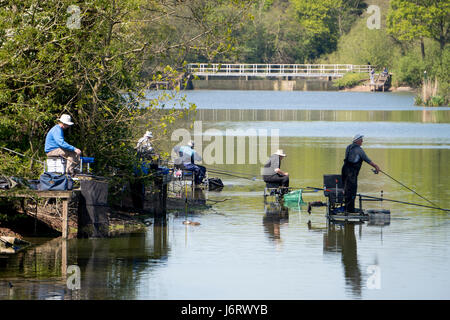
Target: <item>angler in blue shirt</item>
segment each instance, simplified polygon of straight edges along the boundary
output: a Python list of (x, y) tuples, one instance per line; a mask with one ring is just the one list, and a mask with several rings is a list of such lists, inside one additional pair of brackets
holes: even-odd
[(181, 165), (186, 170), (192, 171), (194, 174), (195, 185), (200, 185), (203, 181), (206, 176), (206, 168), (203, 166), (195, 164), (195, 161), (201, 161), (202, 159), (200, 155), (194, 150), (194, 141), (190, 141), (187, 146), (178, 146), (173, 149), (179, 156), (179, 158), (175, 159), (175, 164)]
[(63, 130), (65, 130), (74, 124), (72, 123), (70, 115), (64, 114), (58, 119), (58, 123), (47, 133), (45, 144), (45, 153), (49, 156), (60, 156), (66, 159), (66, 172), (73, 176), (75, 167), (80, 163), (81, 150), (65, 142), (64, 138), (64, 134)]

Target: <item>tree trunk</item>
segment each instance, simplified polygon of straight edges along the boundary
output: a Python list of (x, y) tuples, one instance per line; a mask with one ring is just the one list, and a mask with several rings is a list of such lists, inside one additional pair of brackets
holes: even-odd
[(423, 38), (421, 36), (421, 50), (422, 60), (426, 59), (425, 58), (425, 50)]

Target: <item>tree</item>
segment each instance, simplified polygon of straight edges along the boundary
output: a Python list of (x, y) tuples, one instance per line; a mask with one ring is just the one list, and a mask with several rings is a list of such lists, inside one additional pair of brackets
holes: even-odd
[[(144, 105), (148, 91), (154, 84), (162, 81), (175, 83), (181, 79), (185, 57), (192, 50), (210, 57), (230, 51), (232, 26), (239, 25), (237, 18), (241, 11), (245, 11), (246, 1), (222, 0), (218, 2), (207, 0), (168, 1), (126, 0), (94, 0), (87, 2), (69, 0), (51, 1), (26, 0), (22, 1), (4, 0), (0, 2), (0, 146), (9, 147), (34, 158), (42, 158), (45, 135), (61, 113), (70, 113), (76, 122), (67, 138), (87, 156), (95, 156), (97, 174), (112, 174), (111, 167), (120, 168), (128, 172), (132, 171), (134, 159), (133, 139), (148, 128), (136, 128), (142, 119), (153, 119), (144, 125), (159, 129), (156, 136), (163, 142), (168, 125), (183, 117), (195, 107), (184, 104), (185, 108), (172, 108), (164, 111), (162, 100), (170, 98), (168, 94), (152, 98)], [(4, 172), (32, 177), (43, 169), (31, 163), (1, 152), (0, 169)], [(171, 29), (177, 20), (176, 29)]]
[(359, 1), (343, 0), (319, 0), (315, 1), (301, 0), (291, 0), (298, 17), (301, 28), (306, 35), (306, 42), (309, 47), (310, 54), (309, 55), (310, 59), (316, 58), (325, 53), (329, 53), (335, 50), (339, 37), (348, 32), (353, 22), (362, 11), (365, 5)]
[(425, 51), (423, 38), (430, 38), (436, 40), (439, 44), (442, 51), (450, 38), (450, 2), (446, 0), (391, 0), (390, 8), (387, 19), (387, 32), (402, 41), (421, 40), (421, 47), (422, 57), (425, 58)]

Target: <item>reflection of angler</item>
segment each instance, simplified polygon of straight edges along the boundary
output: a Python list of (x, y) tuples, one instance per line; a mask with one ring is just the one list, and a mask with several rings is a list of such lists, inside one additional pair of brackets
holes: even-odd
[(342, 250), (342, 262), (343, 262), (346, 281), (351, 287), (353, 292), (359, 296), (361, 295), (361, 291), (362, 277), (360, 269), (358, 264), (357, 257), (357, 245), (354, 228), (355, 224), (347, 223), (344, 227), (344, 238)]
[(289, 218), (288, 209), (277, 202), (273, 203), (267, 203), (265, 206), (265, 214), (263, 218), (263, 223), (266, 233), (269, 234), (269, 237), (274, 240), (281, 240), (280, 225), (288, 222)]
[(351, 288), (352, 292), (358, 296), (361, 296), (362, 280), (362, 276), (357, 259), (357, 244), (355, 235), (354, 224), (350, 223), (345, 223), (337, 228), (337, 225), (333, 223), (329, 223), (328, 228), (328, 232), (324, 234), (324, 240), (323, 249), (325, 253), (337, 252), (341, 252), (342, 256), (342, 260), (346, 282)]

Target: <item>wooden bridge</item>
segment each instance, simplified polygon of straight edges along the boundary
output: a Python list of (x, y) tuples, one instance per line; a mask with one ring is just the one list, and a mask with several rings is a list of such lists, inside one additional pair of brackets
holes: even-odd
[(192, 63), (188, 65), (188, 72), (193, 75), (206, 78), (211, 77), (245, 77), (248, 81), (248, 77), (277, 78), (284, 78), (288, 79), (293, 78), (339, 78), (348, 73), (369, 73), (371, 66), (367, 65), (337, 64), (224, 64)]

